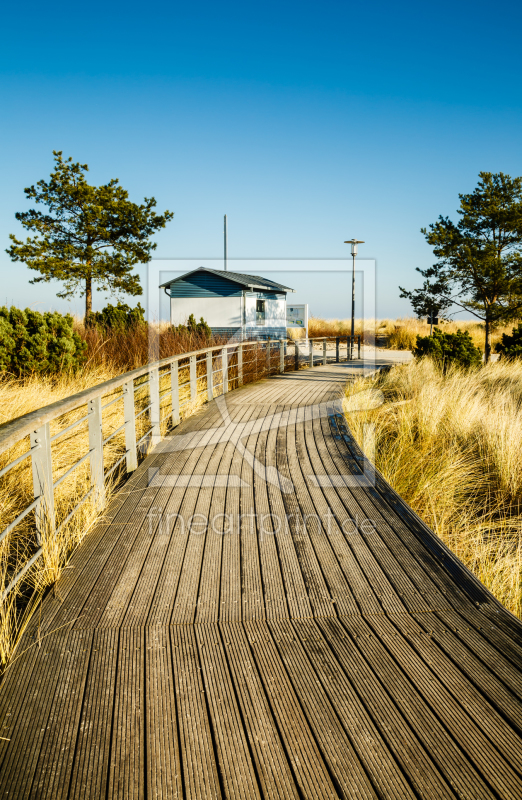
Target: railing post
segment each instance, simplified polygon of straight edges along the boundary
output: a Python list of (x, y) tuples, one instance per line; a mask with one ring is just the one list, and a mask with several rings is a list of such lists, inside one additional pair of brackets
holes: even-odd
[(243, 345), (242, 343), (238, 345), (237, 354), (238, 378), (238, 386), (243, 385)]
[(152, 446), (158, 444), (161, 439), (160, 420), (160, 403), (159, 380), (159, 369), (152, 369), (149, 374), (150, 384), (149, 382), (150, 401), (151, 405), (150, 410), (151, 438)]
[(361, 335), (359, 335), (358, 338), (358, 359), (361, 359)]
[(196, 355), (190, 356), (190, 364), (189, 368), (190, 374), (190, 397), (191, 401), (196, 400), (197, 390), (196, 357)]
[(347, 338), (347, 361), (349, 361), (353, 360), (353, 340), (351, 336), (350, 336), (348, 337)]
[(104, 471), (103, 446), (102, 419), (102, 412), (101, 395), (89, 401), (88, 408), (89, 447), (90, 455), (91, 481), (95, 489), (98, 505), (103, 506), (105, 502)]
[(312, 368), (314, 366), (313, 355), (313, 340), (309, 338), (309, 366)]
[(125, 429), (126, 457), (126, 462), (127, 472), (129, 473), (137, 469), (138, 464), (137, 462), (136, 441), (135, 418), (134, 384), (132, 379), (123, 384), (124, 415)]
[(340, 359), (340, 353), (339, 355), (340, 345), (340, 337), (336, 337), (336, 363), (339, 363)]
[(269, 338), (266, 343), (266, 366), (268, 375), (270, 375), (270, 358), (271, 346)]
[(39, 499), (35, 512), (38, 545), (40, 545), (42, 535), (46, 529), (54, 533), (55, 529), (54, 498), (52, 467), (52, 458), (50, 436), (50, 423), (46, 423), (36, 430), (31, 432), (30, 437), (34, 497)]
[(206, 371), (207, 393), (207, 398), (208, 402), (212, 401), (213, 399), (213, 352), (209, 351), (206, 355)]
[(327, 346), (326, 339), (324, 339), (323, 342), (323, 365), (326, 365), (327, 363)]
[(227, 348), (223, 348), (221, 352), (222, 352), (222, 388), (223, 394), (228, 393), (228, 361)]
[(281, 338), (280, 343), (280, 373), (284, 373), (285, 369), (285, 340)]
[(179, 425), (180, 421), (179, 383), (179, 361), (177, 360), (172, 362), (170, 367), (171, 375), (171, 397), (172, 419), (172, 425), (175, 426)]
[(294, 363), (294, 367), (296, 371), (299, 369), (299, 348), (297, 338), (295, 341), (295, 350)]

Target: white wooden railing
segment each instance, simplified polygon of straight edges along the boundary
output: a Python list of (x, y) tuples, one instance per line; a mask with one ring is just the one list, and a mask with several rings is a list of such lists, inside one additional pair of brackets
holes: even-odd
[[(105, 505), (106, 482), (119, 469), (130, 473), (137, 468), (139, 456), (160, 441), (162, 424), (170, 428), (179, 425), (184, 408), (202, 397), (208, 401), (244, 384), (245, 376), (249, 379), (328, 362), (327, 341), (335, 341), (335, 356), (330, 357), (331, 361), (352, 360), (355, 342), (350, 347), (349, 336), (334, 340), (318, 339), (290, 342), (286, 340), (252, 341), (215, 346), (166, 358), (129, 372), (0, 426), (0, 456), (28, 438), (28, 450), (8, 463), (0, 471), (0, 480), (15, 467), (30, 459), (32, 469), (33, 499), (0, 533), (0, 543), (34, 511), (35, 552), (10, 579), (1, 596), (1, 603), (42, 554), (42, 535), (45, 527), (47, 535), (60, 532), (89, 498), (93, 497), (100, 509)], [(88, 461), (90, 465), (90, 488), (57, 527), (55, 517), (55, 490), (82, 464)], [(88, 427), (88, 450), (55, 481), (53, 470), (53, 442), (86, 422)], [(104, 412), (115, 403), (123, 403), (123, 423), (104, 438), (103, 432)], [(116, 435), (124, 433), (124, 453), (106, 469), (104, 465), (104, 448)], [(60, 420), (84, 407), (86, 413), (64, 427), (60, 427)], [(148, 425), (144, 431), (138, 421), (148, 413)], [(170, 400), (162, 419), (161, 412), (169, 396)], [(144, 403), (142, 393), (148, 386), (148, 395)], [(101, 402), (106, 395), (112, 396), (108, 403)], [(341, 354), (341, 345), (346, 346), (346, 355)], [(361, 337), (357, 337), (359, 359)], [(322, 354), (318, 355), (316, 350), (322, 346)], [(51, 425), (59, 428), (52, 434)]]

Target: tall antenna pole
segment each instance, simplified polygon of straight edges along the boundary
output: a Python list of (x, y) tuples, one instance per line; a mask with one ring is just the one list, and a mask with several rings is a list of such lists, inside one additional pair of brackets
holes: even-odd
[(227, 216), (225, 213), (224, 218), (224, 271), (227, 271)]

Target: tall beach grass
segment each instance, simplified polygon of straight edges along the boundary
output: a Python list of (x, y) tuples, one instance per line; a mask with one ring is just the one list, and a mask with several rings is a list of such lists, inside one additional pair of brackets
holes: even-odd
[(431, 360), (423, 359), (396, 367), (371, 379), (361, 379), (347, 388), (348, 397), (372, 386), (383, 393), (385, 403), (372, 410), (347, 413), (348, 423), (359, 444), (363, 446), (365, 425), (372, 423), (375, 427), (374, 437), (376, 466), (387, 481), (498, 599), (517, 616), (522, 616), (522, 362), (497, 362), (472, 373), (453, 368), (443, 374)]
[[(425, 320), (413, 318), (365, 320), (355, 320), (355, 336), (362, 335), (364, 343), (374, 345), (376, 336), (381, 343), (385, 336), (386, 348), (397, 350), (412, 350), (416, 343), (417, 335), (427, 336), (431, 329)], [(351, 319), (332, 319), (328, 320), (312, 317), (309, 320), (309, 337), (333, 336), (348, 336), (351, 332)], [(445, 322), (441, 320), (439, 326), (444, 332), (455, 333), (458, 329), (468, 331), (475, 345), (484, 352), (484, 325), (478, 321), (469, 320)], [(492, 349), (501, 340), (502, 332), (511, 333), (513, 325), (495, 328), (491, 335)]]

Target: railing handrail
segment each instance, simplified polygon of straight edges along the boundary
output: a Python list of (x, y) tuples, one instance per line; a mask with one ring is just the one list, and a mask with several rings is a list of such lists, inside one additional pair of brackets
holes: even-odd
[(192, 356), (196, 356), (217, 350), (235, 348), (241, 344), (253, 344), (254, 340), (218, 345), (203, 349), (175, 355), (156, 361), (135, 369), (92, 387), (16, 418), (0, 425), (0, 455), (27, 435), (33, 430), (58, 417), (75, 410), (78, 407), (97, 397), (105, 395), (112, 389), (117, 389), (128, 381), (137, 378), (154, 370)]

